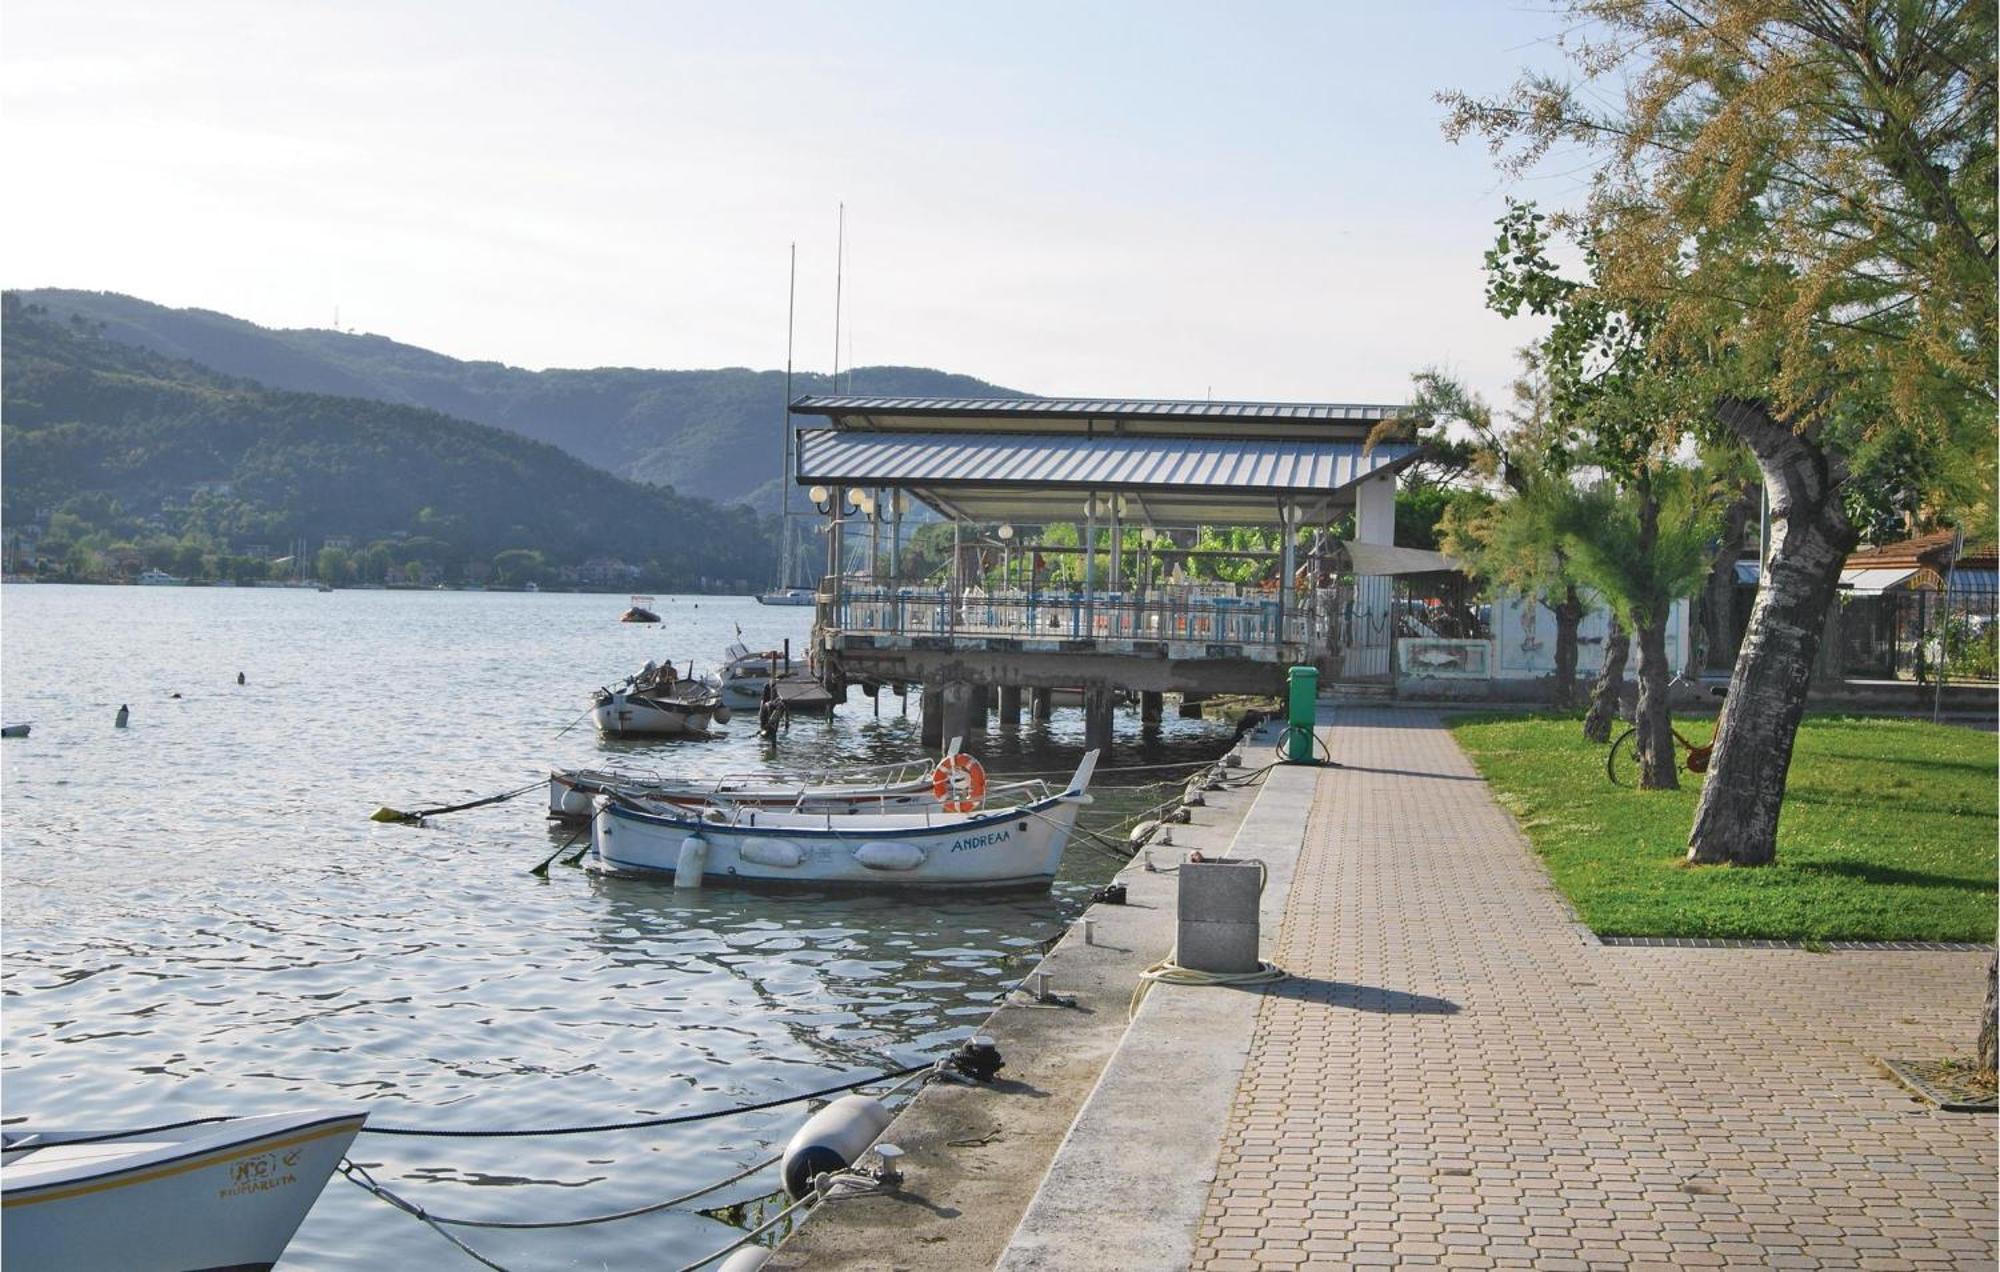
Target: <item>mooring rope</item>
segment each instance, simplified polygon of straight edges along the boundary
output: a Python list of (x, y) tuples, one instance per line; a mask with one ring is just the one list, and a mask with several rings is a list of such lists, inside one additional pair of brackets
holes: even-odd
[(781, 1161), (784, 1155), (780, 1153), (757, 1162), (733, 1175), (676, 1197), (629, 1210), (571, 1219), (542, 1221), (499, 1221), (449, 1217), (431, 1213), (420, 1204), (399, 1195), (374, 1180), (363, 1167), (344, 1159), (340, 1168), (342, 1174), (384, 1202), (428, 1223), (460, 1227), (507, 1230), (534, 1230), (584, 1227), (638, 1217), (679, 1206), (747, 1178)]
[(369, 819), (379, 822), (406, 824), (420, 823), (426, 817), (466, 810), (506, 801), (546, 785), (546, 779), (538, 779), (521, 787), (492, 796), (458, 804), (408, 812), (387, 807), (379, 807)]
[(601, 1133), (687, 1124), (775, 1108), (842, 1093), (862, 1087), (906, 1077), (936, 1068), (939, 1062), (931, 1061), (814, 1090), (746, 1105), (618, 1123), (562, 1127), (496, 1130), (470, 1130), (414, 1127), (364, 1126), (360, 1134), (440, 1138), (502, 1138), (549, 1137)]

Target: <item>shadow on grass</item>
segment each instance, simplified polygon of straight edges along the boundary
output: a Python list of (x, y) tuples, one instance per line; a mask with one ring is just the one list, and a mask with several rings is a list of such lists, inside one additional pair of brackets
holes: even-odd
[(1902, 806), (1899, 811), (1992, 819), (2000, 818), (2000, 810), (1988, 807), (1967, 807), (1964, 803), (1943, 800), (1935, 794), (1912, 786), (1878, 791), (1858, 791), (1833, 794), (1795, 788), (1788, 789), (1784, 797), (1788, 803), (1826, 807), (1880, 810), (1885, 800), (1892, 800)]
[(1992, 893), (1994, 889), (1992, 882), (1963, 877), (1912, 870), (1857, 861), (1807, 861), (1793, 863), (1790, 868), (1800, 873), (1843, 878), (1869, 884), (1948, 889), (1973, 893)]
[(1457, 1014), (1461, 1009), (1457, 1003), (1445, 999), (1384, 988), (1354, 984), (1313, 977), (1296, 975), (1270, 986), (1266, 992), (1271, 996), (1325, 1004), (1339, 1008), (1384, 1014), (1441, 1015)]
[[(1919, 757), (1908, 762), (1920, 769), (1950, 769), (1990, 778), (1996, 773), (1995, 765), (1991, 763), (1928, 757)], [(1812, 750), (1809, 758), (1847, 761), (1857, 763), (1882, 765), (1894, 762), (1891, 758), (1876, 754), (1862, 754), (1831, 750)]]

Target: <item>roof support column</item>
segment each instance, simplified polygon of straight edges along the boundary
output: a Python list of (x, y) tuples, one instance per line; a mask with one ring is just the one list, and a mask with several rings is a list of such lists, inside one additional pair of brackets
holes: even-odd
[(1355, 542), (1386, 545), (1394, 545), (1394, 507), (1395, 479), (1387, 474), (1368, 478), (1355, 486), (1356, 512)]

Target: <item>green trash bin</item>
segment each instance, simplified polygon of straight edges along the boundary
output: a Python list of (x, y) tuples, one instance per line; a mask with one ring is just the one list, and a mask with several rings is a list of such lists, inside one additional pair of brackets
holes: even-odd
[(1310, 763), (1314, 761), (1315, 736), (1313, 730), (1317, 718), (1318, 670), (1311, 666), (1293, 666), (1288, 670), (1287, 703), (1287, 731), (1285, 735), (1285, 760), (1289, 763)]

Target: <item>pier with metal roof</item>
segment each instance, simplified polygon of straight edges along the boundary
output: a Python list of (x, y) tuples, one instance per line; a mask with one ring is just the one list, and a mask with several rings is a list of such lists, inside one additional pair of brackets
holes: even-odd
[[(1277, 693), (1287, 666), (1307, 662), (1362, 678), (1388, 674), (1389, 587), (1366, 563), (1392, 558), (1395, 477), (1416, 455), (1407, 443), (1368, 444), (1371, 432), (1398, 413), (1397, 405), (1088, 399), (809, 396), (796, 400), (796, 483), (807, 487), (824, 520), (828, 567), (817, 592), (813, 658), (837, 695), (850, 683), (924, 685), (927, 738), (983, 727), (988, 699), (998, 704), (1002, 728), (1018, 723), (1022, 693), (1043, 714), (1054, 689), (1083, 689), (1089, 742), (1108, 746), (1114, 698), (1135, 691), (1156, 720), (1160, 694)], [(941, 562), (910, 550), (911, 521), (921, 516), (951, 525), (950, 555)]]

